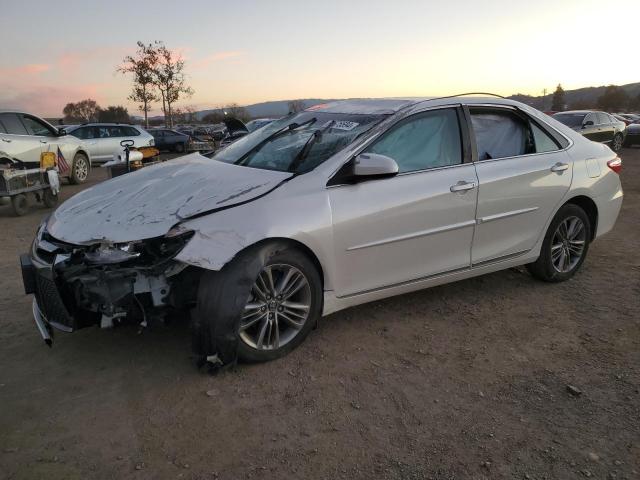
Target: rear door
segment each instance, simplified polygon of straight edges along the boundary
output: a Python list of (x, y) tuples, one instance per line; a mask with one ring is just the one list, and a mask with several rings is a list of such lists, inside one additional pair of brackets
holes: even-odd
[(580, 132), (583, 136), (593, 141), (599, 142), (601, 137), (599, 127), (597, 123), (598, 121), (596, 114), (593, 112), (587, 115), (584, 119), (582, 128)]
[(608, 143), (612, 141), (614, 136), (614, 128), (611, 122), (609, 117), (606, 113), (600, 112), (596, 112), (596, 116), (598, 123), (598, 137), (600, 142)]
[(470, 249), (475, 223), (477, 180), (469, 149), (463, 147), (460, 120), (461, 112), (455, 108), (443, 108), (418, 113), (400, 121), (372, 143), (365, 151), (386, 155), (394, 159), (399, 165), (399, 173), (396, 177), (329, 187), (338, 270), (335, 287), (338, 296), (349, 296), (470, 267)]
[(28, 167), (37, 168), (40, 163), (40, 155), (42, 151), (42, 145), (39, 138), (31, 135), (22, 121), (19, 114), (11, 112), (6, 113), (0, 113), (0, 120), (6, 133), (0, 133), (1, 142), (0, 151), (11, 158), (19, 160), (28, 163)]
[(570, 187), (572, 176), (572, 163), (559, 140), (546, 131), (546, 127), (513, 108), (487, 106), (479, 108), (471, 106), (470, 111), (478, 157), (475, 165), (479, 181), (478, 203), (476, 218), (477, 223), (472, 246), (472, 265), (477, 266), (520, 255), (530, 250), (544, 232), (545, 225)]

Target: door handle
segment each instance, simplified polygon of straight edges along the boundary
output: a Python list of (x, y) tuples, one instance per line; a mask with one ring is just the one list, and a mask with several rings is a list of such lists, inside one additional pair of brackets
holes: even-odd
[(568, 169), (569, 168), (569, 164), (559, 162), (552, 166), (550, 170), (553, 172), (562, 172)]
[(3, 141), (7, 143), (11, 143), (13, 141), (10, 139), (2, 138), (2, 142)]
[(40, 140), (40, 143), (46, 144), (48, 142), (45, 140)]
[(472, 182), (460, 181), (454, 185), (450, 186), (450, 191), (453, 193), (459, 192), (463, 192), (474, 189), (477, 186), (475, 182)]

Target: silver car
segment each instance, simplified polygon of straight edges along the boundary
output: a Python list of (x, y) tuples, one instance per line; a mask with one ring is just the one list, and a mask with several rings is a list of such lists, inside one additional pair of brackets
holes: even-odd
[(0, 159), (5, 158), (22, 162), (31, 167), (39, 165), (41, 154), (45, 152), (52, 152), (56, 154), (58, 169), (61, 176), (69, 178), (72, 183), (78, 184), (86, 182), (91, 165), (91, 157), (86, 145), (78, 139), (68, 135), (65, 129), (56, 128), (37, 116), (28, 113), (4, 110), (0, 110)]
[(133, 147), (137, 148), (150, 146), (154, 146), (154, 137), (139, 126), (114, 123), (90, 123), (77, 126), (66, 127), (67, 133), (83, 141), (89, 150), (91, 154), (92, 161), (96, 163), (103, 163), (107, 161), (112, 160), (114, 153), (118, 153), (122, 150), (121, 141), (126, 140), (131, 140), (134, 142)]
[(534, 277), (551, 283), (569, 279), (580, 269), (592, 241), (611, 230), (621, 209), (620, 159), (605, 145), (594, 143), (555, 120), (521, 103), (499, 98), (450, 97), (437, 99), (348, 100), (317, 106), (276, 121), (240, 139), (210, 159), (194, 154), (99, 184), (76, 195), (57, 209), (38, 231), (31, 253), (21, 258), (27, 293), (35, 293), (34, 316), (44, 339), (50, 342), (50, 325), (69, 331), (95, 324), (107, 327), (129, 320), (145, 325), (170, 311), (189, 312), (199, 359), (214, 365), (232, 364), (235, 360), (262, 361), (278, 358), (299, 345), (322, 316), (359, 304), (525, 264)]

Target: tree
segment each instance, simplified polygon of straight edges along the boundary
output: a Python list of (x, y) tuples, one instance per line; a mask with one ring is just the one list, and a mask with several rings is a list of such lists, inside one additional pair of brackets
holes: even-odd
[(174, 53), (165, 46), (163, 42), (156, 41), (154, 49), (157, 55), (157, 62), (153, 70), (154, 83), (160, 91), (163, 104), (163, 109), (165, 116), (165, 122), (168, 128), (173, 126), (172, 109), (172, 105), (181, 98), (190, 97), (195, 92), (192, 88), (187, 86), (184, 70), (185, 63), (180, 54)]
[(560, 83), (558, 85), (553, 95), (552, 102), (551, 111), (563, 111), (565, 108), (565, 92)]
[(85, 123), (97, 121), (98, 115), (100, 108), (95, 100), (90, 99), (86, 99), (76, 103), (69, 103), (63, 108), (64, 119), (65, 123)]
[(232, 103), (225, 107), (224, 108), (224, 115), (227, 117), (236, 118), (244, 122), (245, 122), (251, 119), (251, 117), (248, 112), (245, 108), (240, 106), (236, 103)]
[(630, 100), (629, 105), (629, 110), (634, 111), (640, 111), (640, 92), (639, 92), (636, 97)]
[(292, 100), (288, 102), (288, 107), (289, 113), (297, 113), (303, 111), (305, 108), (304, 102), (301, 100)]
[(121, 106), (109, 106), (105, 109), (98, 109), (97, 118), (99, 122), (124, 123), (129, 123), (131, 120), (128, 111), (125, 107)]
[(598, 107), (603, 110), (611, 112), (616, 111), (625, 110), (629, 103), (629, 97), (623, 89), (615, 85), (609, 85), (606, 89), (603, 95), (600, 96), (598, 100)]
[(155, 91), (154, 76), (154, 71), (157, 65), (158, 59), (157, 53), (153, 44), (146, 45), (138, 40), (138, 49), (135, 56), (125, 56), (122, 66), (117, 69), (122, 74), (133, 73), (133, 83), (132, 92), (128, 97), (131, 101), (140, 102), (138, 108), (144, 115), (145, 126), (147, 129), (149, 125), (148, 118), (148, 114), (151, 109), (152, 102), (157, 101), (159, 98)]

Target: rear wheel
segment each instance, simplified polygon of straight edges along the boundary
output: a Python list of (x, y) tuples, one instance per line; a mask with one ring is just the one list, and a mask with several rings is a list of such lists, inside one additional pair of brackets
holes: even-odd
[(611, 145), (611, 149), (615, 152), (617, 152), (622, 148), (623, 144), (623, 138), (622, 134), (619, 133), (615, 135)]
[(250, 362), (264, 362), (282, 357), (297, 347), (305, 338), (316, 324), (321, 314), (322, 302), (322, 285), (320, 275), (312, 261), (303, 253), (287, 244), (273, 243), (248, 249), (228, 264), (219, 272), (206, 272), (201, 279), (194, 317), (194, 331), (199, 351), (222, 353), (222, 362), (227, 364), (236, 352), (240, 359)]
[(11, 197), (11, 201), (13, 210), (16, 216), (22, 216), (28, 213), (28, 202), (26, 194), (18, 194)]
[(585, 212), (578, 205), (568, 204), (562, 207), (553, 219), (545, 236), (538, 261), (526, 266), (533, 276), (546, 282), (561, 282), (569, 279), (578, 271), (585, 259), (587, 254), (591, 237), (591, 225)]
[(82, 184), (87, 180), (90, 166), (88, 159), (84, 154), (78, 153), (74, 158), (71, 168), (70, 182), (73, 184)]

